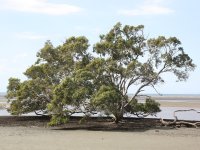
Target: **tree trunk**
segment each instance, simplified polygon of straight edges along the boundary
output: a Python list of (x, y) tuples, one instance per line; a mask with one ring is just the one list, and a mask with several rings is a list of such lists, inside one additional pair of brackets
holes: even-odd
[(114, 121), (117, 125), (123, 118), (123, 113), (119, 112), (121, 113), (114, 114)]

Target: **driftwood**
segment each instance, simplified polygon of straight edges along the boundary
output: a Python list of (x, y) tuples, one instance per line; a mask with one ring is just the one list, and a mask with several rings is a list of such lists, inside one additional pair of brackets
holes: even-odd
[(172, 121), (165, 121), (165, 120), (161, 118), (160, 120), (162, 125), (166, 126), (179, 127), (184, 126), (189, 127), (193, 127), (198, 128), (200, 126), (200, 122), (196, 122), (184, 121), (179, 121), (177, 116), (176, 115), (177, 112), (181, 112), (194, 111), (197, 113), (200, 113), (200, 112), (194, 109), (190, 109), (186, 110), (178, 110), (174, 111), (173, 116), (174, 116), (174, 120)]

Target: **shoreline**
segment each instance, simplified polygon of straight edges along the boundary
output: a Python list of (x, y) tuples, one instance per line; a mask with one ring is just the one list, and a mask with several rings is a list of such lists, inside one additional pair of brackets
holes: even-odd
[(94, 118), (82, 124), (78, 124), (78, 117), (71, 118), (69, 124), (61, 126), (53, 127), (48, 127), (47, 122), (49, 121), (49, 117), (29, 116), (24, 116), (18, 117), (12, 116), (8, 117), (4, 116), (0, 116), (0, 137), (1, 139), (0, 146), (2, 150), (26, 150), (30, 148), (33, 150), (37, 150), (41, 149), (46, 150), (64, 150), (68, 149), (77, 150), (122, 150), (138, 149), (147, 150), (167, 150), (171, 149), (182, 150), (186, 150), (190, 149), (195, 150), (199, 150), (200, 144), (200, 129), (192, 128), (175, 128), (160, 126), (159, 119), (148, 119), (130, 118), (126, 125), (114, 124), (110, 118)]
[(200, 101), (179, 101), (181, 102), (177, 101), (171, 101), (157, 100), (157, 102), (159, 102), (162, 108), (163, 107), (178, 107), (191, 108), (195, 108), (200, 109)]
[[(177, 97), (172, 97), (172, 96), (170, 97), (177, 100), (169, 100), (169, 96), (167, 97), (161, 97), (164, 99), (160, 99), (160, 96), (158, 101), (156, 98), (156, 101), (160, 103), (160, 106), (162, 111), (157, 114), (157, 117), (151, 116), (147, 117), (150, 118), (158, 118), (171, 119), (175, 118), (173, 117), (173, 113), (175, 110), (179, 110), (194, 109), (198, 111), (200, 111), (200, 99), (198, 100), (199, 97), (198, 96), (192, 99), (188, 100), (188, 97), (185, 97), (185, 99), (179, 96), (179, 100)], [(200, 121), (200, 114), (195, 112), (184, 112), (176, 114), (178, 115), (178, 119), (183, 120), (196, 120)], [(5, 102), (1, 102), (0, 100), (0, 117), (4, 115), (6, 116), (10, 116), (8, 112), (4, 109), (9, 107), (9, 104)], [(25, 116), (30, 116), (35, 114), (31, 113), (29, 114), (22, 115)], [(143, 100), (139, 100), (139, 102), (143, 102)], [(136, 116), (131, 116), (134, 117)]]
[[(178, 102), (176, 101), (170, 101), (160, 100), (156, 102), (158, 102), (160, 103), (160, 107), (162, 111), (156, 114), (157, 117), (152, 116), (148, 116), (148, 118), (158, 118), (171, 119), (175, 118), (173, 116), (173, 112), (177, 110), (183, 110), (196, 109), (194, 110), (200, 111), (200, 101), (182, 101)], [(200, 121), (200, 114), (196, 112), (192, 111), (190, 112), (181, 112), (176, 115), (178, 115), (178, 119), (183, 120), (196, 120)], [(0, 102), (0, 117), (3, 116), (12, 116), (6, 111), (5, 107), (9, 107), (8, 106), (6, 103)], [(30, 114), (25, 114), (22, 116), (33, 116), (36, 114), (32, 113), (28, 113)], [(134, 117), (136, 116), (132, 115), (130, 116)]]
[[(115, 124), (113, 121), (112, 117), (91, 117), (86, 120), (87, 121), (81, 122), (79, 121), (83, 118), (79, 116), (74, 116), (70, 117), (69, 122), (65, 124), (51, 127), (48, 124), (50, 120), (50, 116), (0, 116), (0, 127), (37, 127), (55, 129), (60, 129), (73, 130), (80, 129), (106, 131), (110, 131), (114, 130), (119, 131), (128, 131), (139, 130), (160, 129), (164, 129), (173, 128), (171, 127), (165, 127), (161, 125), (160, 118), (142, 118), (128, 117), (124, 117), (121, 122), (122, 123)], [(185, 121), (193, 123), (197, 121), (188, 120), (185, 120)], [(165, 119), (163, 120), (169, 121), (173, 122), (173, 119)], [(178, 120), (181, 121), (183, 120)]]

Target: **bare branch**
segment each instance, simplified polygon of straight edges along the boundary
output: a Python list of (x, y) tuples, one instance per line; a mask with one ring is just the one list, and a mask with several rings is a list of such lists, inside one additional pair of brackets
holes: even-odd
[(151, 85), (158, 95), (162, 96), (162, 94), (158, 92), (154, 85), (153, 84)]
[(187, 126), (192, 126), (196, 128), (198, 128), (199, 125), (200, 127), (200, 122), (196, 122), (192, 123), (194, 122), (184, 121), (178, 121), (178, 117), (176, 115), (177, 112), (183, 112), (194, 111), (198, 113), (200, 113), (200, 112), (194, 109), (190, 109), (186, 110), (178, 110), (174, 111), (173, 116), (174, 116), (174, 120), (172, 122), (170, 121), (163, 121), (165, 120), (161, 118), (160, 120), (162, 124), (162, 125), (167, 126), (181, 127), (182, 125)]

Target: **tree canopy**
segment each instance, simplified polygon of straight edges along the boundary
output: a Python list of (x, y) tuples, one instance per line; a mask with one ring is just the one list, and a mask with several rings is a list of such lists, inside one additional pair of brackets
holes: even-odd
[[(177, 81), (183, 81), (187, 80), (189, 76), (189, 72), (194, 70), (195, 66), (191, 58), (186, 54), (181, 46), (181, 42), (175, 37), (171, 37), (167, 38), (163, 36), (147, 39), (143, 34), (144, 25), (133, 26), (127, 25), (123, 26), (119, 22), (106, 34), (100, 35), (100, 41), (93, 45), (93, 53), (89, 48), (87, 37), (70, 37), (61, 45), (54, 47), (49, 40), (37, 54), (37, 62), (24, 72), (28, 79), (22, 82), (18, 79), (10, 77), (7, 97), (12, 100), (10, 111), (14, 114), (21, 114), (31, 112), (39, 112), (52, 114), (51, 125), (66, 123), (71, 115), (77, 113), (81, 113), (85, 116), (89, 116), (97, 113), (102, 113), (113, 117), (116, 123), (120, 121), (127, 114), (132, 114), (140, 117), (144, 117), (150, 115), (154, 115), (160, 111), (159, 104), (149, 96), (145, 96), (145, 102), (138, 102), (139, 98), (144, 95), (142, 93), (145, 87), (151, 87), (156, 90), (155, 85), (165, 82), (162, 75), (168, 73), (172, 73), (177, 77)], [(132, 97), (128, 96), (128, 90), (134, 86), (138, 89), (135, 91), (131, 91)]]

